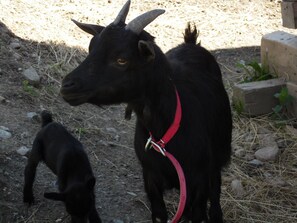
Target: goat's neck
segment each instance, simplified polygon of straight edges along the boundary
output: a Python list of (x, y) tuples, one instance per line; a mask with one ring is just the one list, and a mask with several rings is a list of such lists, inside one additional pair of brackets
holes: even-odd
[(174, 119), (176, 108), (176, 97), (175, 88), (172, 82), (166, 74), (166, 77), (158, 82), (151, 85), (147, 87), (143, 102), (137, 104), (133, 109), (136, 114), (138, 119), (153, 136), (157, 139), (161, 138), (170, 126)]

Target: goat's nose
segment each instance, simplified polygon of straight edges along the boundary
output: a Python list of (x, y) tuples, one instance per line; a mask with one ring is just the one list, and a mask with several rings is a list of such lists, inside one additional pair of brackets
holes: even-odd
[(69, 80), (64, 82), (63, 80), (62, 87), (65, 88), (70, 88), (74, 86), (76, 84), (72, 81)]
[(75, 87), (76, 84), (75, 81), (71, 80), (73, 79), (67, 79), (67, 78), (63, 80), (62, 83), (62, 88), (67, 89), (69, 89)]

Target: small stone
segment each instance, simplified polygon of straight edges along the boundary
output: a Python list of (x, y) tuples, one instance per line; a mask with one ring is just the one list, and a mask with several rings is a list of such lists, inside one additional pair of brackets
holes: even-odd
[(296, 137), (297, 135), (297, 129), (291, 126), (287, 125), (286, 127), (287, 131), (288, 132), (292, 135)]
[(269, 179), (268, 178), (268, 182), (273, 186), (278, 187), (283, 187), (287, 185), (288, 185), (288, 183), (282, 179), (277, 177)]
[(28, 118), (32, 119), (36, 116), (38, 116), (36, 112), (28, 112), (27, 115)]
[(14, 49), (20, 49), (21, 48), (21, 44), (19, 42), (15, 41), (13, 42), (11, 42), (9, 46)]
[(246, 153), (244, 149), (239, 149), (235, 151), (234, 154), (235, 156), (239, 158), (243, 158), (244, 157)]
[(136, 196), (138, 195), (133, 192), (128, 192), (126, 193), (132, 196)]
[(119, 142), (121, 138), (120, 135), (115, 135), (114, 138), (117, 142)]
[(276, 139), (274, 135), (270, 134), (259, 134), (258, 136), (259, 142), (262, 147), (266, 147), (271, 146), (269, 147), (277, 146)]
[(244, 158), (245, 160), (250, 161), (254, 159), (254, 155), (250, 153), (249, 153), (245, 155)]
[(0, 96), (0, 101), (1, 103), (5, 103), (6, 101), (6, 99), (4, 97)]
[(25, 146), (21, 146), (17, 151), (17, 153), (23, 156), (24, 156), (31, 150)]
[(0, 128), (0, 139), (2, 140), (3, 139), (7, 139), (11, 137), (12, 135), (8, 130), (8, 129), (4, 127), (4, 129)]
[(254, 140), (254, 136), (250, 133), (245, 133), (243, 137), (243, 141), (248, 142), (252, 142)]
[(114, 219), (110, 222), (113, 223), (123, 223), (125, 222), (119, 219)]
[(111, 127), (107, 127), (106, 130), (107, 131), (111, 133), (117, 133), (117, 130), (115, 128)]
[(269, 147), (265, 147), (260, 149), (255, 152), (255, 156), (258, 160), (265, 161), (271, 161), (275, 160), (277, 156), (279, 153), (279, 148), (276, 146), (271, 146), (273, 147), (267, 146)]
[(263, 162), (259, 161), (261, 160), (254, 159), (250, 161), (249, 160), (249, 164), (255, 167), (259, 167), (263, 166)]
[(99, 143), (101, 146), (107, 146), (105, 147), (109, 146), (108, 142), (104, 141), (105, 140), (100, 140)]
[(10, 131), (9, 128), (8, 128), (4, 126), (0, 126), (0, 130), (1, 129), (5, 131), (9, 131), (8, 132)]
[(31, 121), (40, 122), (40, 118), (38, 114), (35, 112), (29, 112), (28, 111), (27, 116)]
[(236, 179), (232, 181), (231, 184), (231, 188), (234, 193), (237, 197), (242, 197), (244, 193), (244, 189), (240, 180)]
[(21, 59), (22, 57), (20, 54), (16, 53), (14, 53), (13, 56), (17, 61)]
[(40, 81), (40, 77), (36, 71), (31, 65), (29, 68), (23, 71), (23, 74), (27, 79), (28, 80), (35, 84), (38, 84)]
[(263, 127), (259, 127), (257, 132), (259, 133), (257, 134), (271, 134), (271, 131)]
[(24, 139), (29, 137), (30, 135), (28, 131), (24, 131), (26, 132), (21, 133), (21, 138)]

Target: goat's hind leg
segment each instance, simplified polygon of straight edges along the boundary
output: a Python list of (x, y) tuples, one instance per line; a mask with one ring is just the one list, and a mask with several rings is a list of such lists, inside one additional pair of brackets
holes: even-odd
[(192, 184), (197, 186), (193, 188), (193, 193), (188, 195), (192, 200), (190, 204), (188, 204), (192, 206), (191, 210), (191, 214), (192, 213), (190, 218), (191, 222), (196, 223), (204, 223), (208, 222), (207, 210), (207, 206), (208, 194), (209, 193), (208, 188), (208, 182), (207, 177), (204, 177), (200, 176), (202, 177), (197, 179), (203, 179), (201, 180), (200, 180), (194, 184)]
[(223, 216), (220, 204), (221, 184), (221, 170), (220, 168), (216, 168), (212, 173), (210, 177), (210, 191), (209, 193), (210, 207), (209, 211), (210, 223), (223, 223)]
[(34, 204), (33, 188), (33, 184), (35, 177), (36, 173), (36, 169), (41, 158), (40, 151), (40, 147), (39, 143), (35, 140), (28, 160), (25, 168), (24, 175), (24, 181), (23, 196), (23, 202), (28, 203), (30, 206), (33, 202)]
[(168, 215), (167, 217), (167, 212), (165, 204), (163, 197), (163, 192), (162, 181), (161, 183), (159, 178), (154, 175), (155, 174), (144, 169), (143, 171), (144, 183), (146, 192), (149, 200), (151, 204), (152, 214), (152, 222), (155, 223), (167, 223)]

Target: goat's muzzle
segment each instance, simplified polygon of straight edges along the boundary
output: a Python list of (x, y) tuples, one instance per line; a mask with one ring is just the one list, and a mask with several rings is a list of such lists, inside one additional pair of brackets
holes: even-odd
[(76, 81), (76, 82), (70, 79), (65, 78), (62, 82), (62, 86), (60, 90), (60, 94), (62, 95), (63, 99), (71, 105), (74, 106), (82, 104), (86, 102), (88, 97), (88, 94), (85, 94), (81, 93), (80, 85), (79, 82)]

